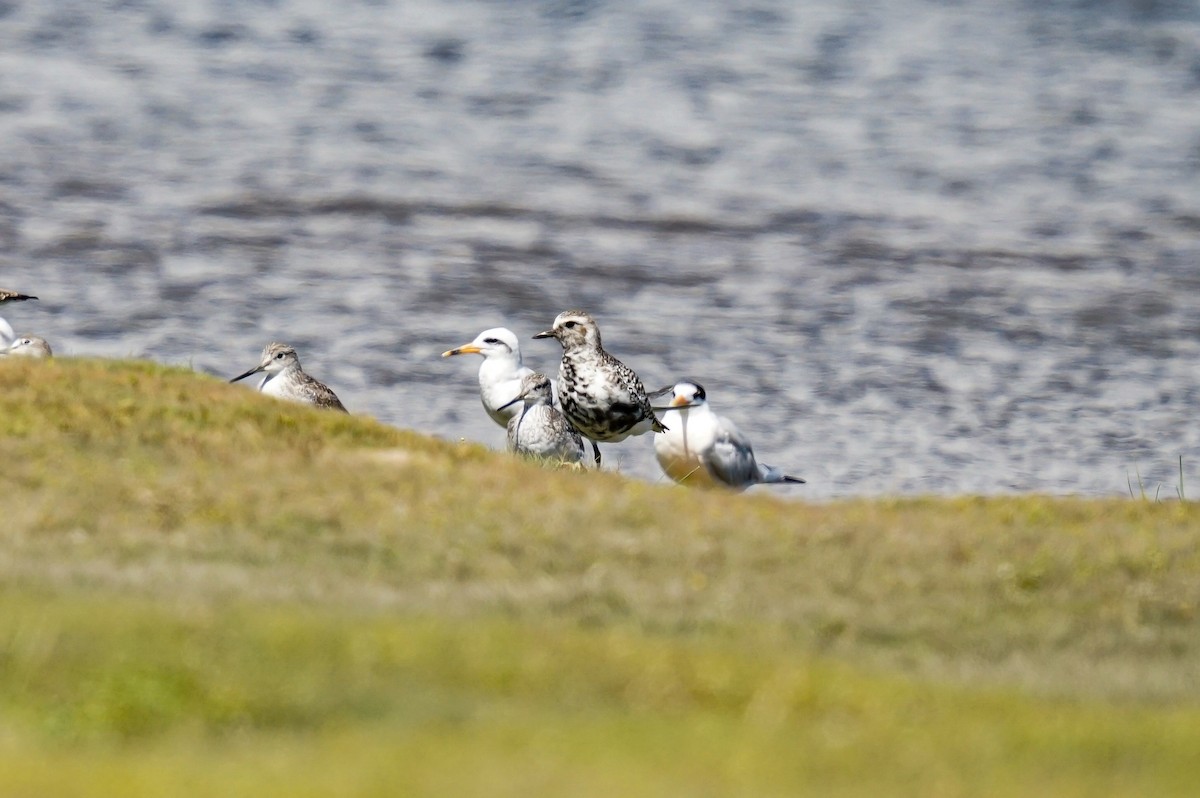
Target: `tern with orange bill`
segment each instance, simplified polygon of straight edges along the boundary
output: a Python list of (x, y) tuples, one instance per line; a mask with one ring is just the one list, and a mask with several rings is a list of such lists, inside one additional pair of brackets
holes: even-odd
[(519, 412), (520, 408), (513, 404), (513, 399), (521, 393), (522, 379), (535, 372), (523, 364), (517, 336), (510, 329), (501, 327), (484, 330), (472, 342), (442, 353), (442, 358), (466, 354), (478, 354), (484, 356), (478, 374), (481, 401), (486, 412), (500, 426), (506, 427), (510, 419)]
[(668, 414), (669, 430), (655, 436), (655, 455), (664, 473), (673, 480), (685, 485), (726, 488), (741, 491), (753, 485), (771, 483), (805, 483), (804, 479), (788, 475), (779, 469), (757, 462), (749, 440), (730, 420), (716, 414), (709, 406), (704, 388), (693, 380), (681, 380), (673, 386), (654, 392), (651, 396), (671, 395), (669, 405), (654, 409)]

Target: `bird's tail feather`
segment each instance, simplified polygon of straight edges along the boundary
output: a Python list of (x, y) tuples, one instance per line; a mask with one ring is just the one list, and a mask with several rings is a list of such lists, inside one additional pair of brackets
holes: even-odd
[(780, 469), (775, 467), (760, 464), (761, 481), (764, 483), (782, 483), (807, 484), (805, 479), (789, 475), (785, 473)]

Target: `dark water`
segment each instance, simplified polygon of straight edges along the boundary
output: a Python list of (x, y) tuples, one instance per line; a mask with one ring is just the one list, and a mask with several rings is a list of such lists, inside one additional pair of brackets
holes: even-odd
[[(478, 407), (473, 358), (439, 359), (438, 354), (497, 324), (531, 337), (567, 307), (586, 307), (600, 320), (607, 345), (655, 387), (689, 375), (751, 436), (762, 459), (810, 478), (788, 496), (1033, 491), (1120, 494), (1137, 468), (1151, 491), (1174, 495), (1179, 456), (1200, 481), (1200, 12), (1185, 2), (682, 2), (229, 2), (0, 0), (0, 284), (44, 297), (7, 313), (17, 330), (42, 333), (64, 354), (147, 357), (231, 376), (249, 367), (272, 338), (296, 344), (309, 371), (332, 385), (352, 409), (436, 435), (502, 444), (503, 434)], [(610, 465), (658, 480), (647, 437), (607, 447)], [(557, 344), (528, 340), (526, 362), (554, 371)]]

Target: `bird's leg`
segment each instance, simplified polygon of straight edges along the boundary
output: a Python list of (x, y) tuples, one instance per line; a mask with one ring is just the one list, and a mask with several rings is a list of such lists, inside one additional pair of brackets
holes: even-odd
[(594, 440), (591, 442), (593, 450), (594, 456), (594, 462), (597, 469), (599, 469), (601, 465), (601, 454), (597, 444)]

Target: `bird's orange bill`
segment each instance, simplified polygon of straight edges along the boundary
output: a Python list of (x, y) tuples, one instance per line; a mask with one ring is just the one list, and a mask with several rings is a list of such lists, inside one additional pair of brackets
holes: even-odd
[(441, 357), (448, 357), (463, 354), (482, 353), (482, 350), (477, 346), (473, 344), (468, 344), (463, 346), (443, 352)]

